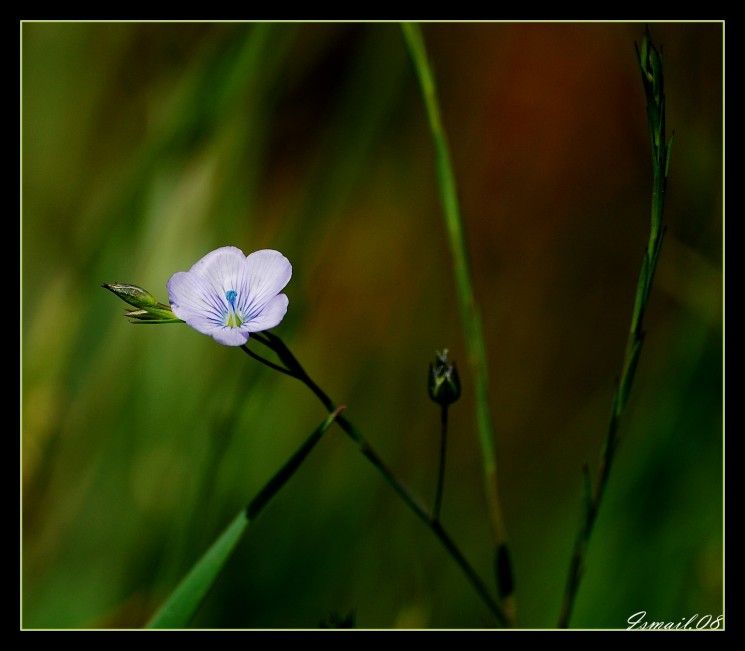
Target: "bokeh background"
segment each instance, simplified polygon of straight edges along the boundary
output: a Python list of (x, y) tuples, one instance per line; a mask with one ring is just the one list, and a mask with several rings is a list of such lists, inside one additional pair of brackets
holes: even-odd
[[(464, 363), (464, 346), (438, 196), (431, 143), (415, 76), (396, 24), (185, 24), (25, 23), (22, 27), (22, 475), (23, 479), (22, 620), (25, 627), (137, 627), (143, 624), (215, 536), (323, 417), (323, 409), (303, 386), (184, 326), (135, 327), (122, 318), (124, 304), (99, 287), (105, 280), (137, 283), (165, 300), (168, 277), (219, 245), (280, 249), (294, 264), (288, 316), (276, 331), (417, 494), (433, 499), (439, 415), (426, 394), (426, 365), (441, 346)], [(580, 501), (582, 463), (597, 464), (627, 331), (636, 277), (647, 238), (651, 172), (643, 93), (632, 45), (644, 32), (641, 24), (426, 24), (423, 29), (436, 75), (457, 178), (488, 350), (502, 493), (514, 560), (520, 625), (552, 628), (557, 618)], [(666, 219), (669, 226), (647, 320), (647, 338), (623, 431), (623, 440), (592, 543), (572, 625), (619, 628), (639, 609), (660, 621), (722, 611), (722, 27), (718, 24), (653, 24), (653, 36), (664, 48), (669, 127), (675, 131)], [(489, 627), (495, 623), (451, 560), (338, 429), (334, 429), (250, 530), (193, 623), (200, 627), (309, 627), (353, 611), (358, 627)], [(464, 371), (464, 397), (453, 409), (443, 519), (481, 574), (491, 577), (491, 556), (469, 377)]]

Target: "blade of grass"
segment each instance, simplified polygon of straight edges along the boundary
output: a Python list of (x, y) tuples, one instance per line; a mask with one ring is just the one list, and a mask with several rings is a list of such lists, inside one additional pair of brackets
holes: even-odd
[(424, 40), (419, 26), (414, 23), (402, 23), (402, 30), (419, 80), (436, 154), (436, 166), (445, 223), (451, 251), (460, 314), (467, 350), (467, 359), (474, 382), (477, 428), (481, 449), (486, 496), (492, 530), (495, 542), (495, 562), (498, 587), (502, 598), (508, 598), (512, 590), (512, 578), (506, 543), (506, 534), (499, 497), (494, 430), (489, 405), (487, 356), (480, 315), (472, 286), (467, 248), (447, 139), (442, 123), (433, 72), (428, 61)]
[(338, 407), (320, 424), (272, 478), (264, 486), (244, 510), (239, 513), (193, 567), (148, 623), (147, 628), (182, 628), (188, 625), (233, 552), (249, 524), (256, 519), (267, 504), (295, 473), (308, 455), (345, 407)]
[(644, 339), (643, 320), (659, 257), (664, 234), (663, 213), (672, 138), (666, 142), (665, 135), (665, 105), (664, 84), (661, 55), (655, 47), (647, 30), (637, 54), (647, 101), (647, 112), (652, 150), (653, 184), (651, 206), (650, 232), (637, 283), (629, 331), (620, 378), (613, 396), (609, 426), (601, 456), (597, 480), (593, 486), (587, 470), (585, 469), (583, 508), (581, 523), (575, 539), (558, 625), (562, 628), (568, 627), (582, 576), (588, 546), (608, 480), (619, 441), (618, 431), (621, 417), (629, 398)]

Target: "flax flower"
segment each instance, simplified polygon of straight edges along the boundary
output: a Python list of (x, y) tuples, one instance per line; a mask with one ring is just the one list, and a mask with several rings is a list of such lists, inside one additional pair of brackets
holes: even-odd
[(179, 318), (198, 331), (211, 336), (219, 343), (229, 346), (239, 346), (245, 344), (252, 332), (260, 332), (274, 327), (280, 323), (287, 311), (288, 297), (281, 292), (291, 278), (292, 267), (288, 259), (278, 251), (266, 249), (254, 252), (247, 256), (237, 247), (227, 246), (212, 251), (193, 265), (189, 271), (175, 273), (168, 281), (167, 288), (172, 311)]

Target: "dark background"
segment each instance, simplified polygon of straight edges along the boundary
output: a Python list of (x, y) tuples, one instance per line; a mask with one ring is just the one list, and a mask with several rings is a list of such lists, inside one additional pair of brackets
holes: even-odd
[[(413, 69), (396, 24), (127, 24), (25, 23), (22, 28), (23, 624), (27, 627), (140, 627), (210, 542), (320, 420), (324, 411), (304, 387), (183, 326), (133, 327), (121, 317), (123, 305), (99, 287), (105, 280), (137, 283), (166, 300), (165, 281), (218, 245), (280, 249), (294, 265), (288, 316), (276, 330), (405, 481), (427, 501), (434, 492), (439, 414), (426, 395), (425, 370), (436, 348), (448, 347), (463, 370), (464, 396), (453, 410), (443, 518), (481, 574), (489, 578), (491, 555), (470, 384), (434, 170), (433, 149)], [(502, 494), (516, 572), (519, 621), (525, 627), (554, 626), (579, 512), (582, 462), (596, 466), (627, 333), (636, 278), (648, 232), (651, 170), (643, 93), (633, 47), (644, 26), (621, 24), (426, 24), (423, 28), (440, 89), (486, 337)], [(635, 611), (666, 622), (722, 609), (722, 26), (653, 23), (652, 35), (664, 49), (669, 128), (675, 131), (667, 209), (668, 230), (647, 317), (647, 338), (622, 432), (623, 440), (591, 547), (573, 625), (621, 628)], [(204, 627), (315, 627), (331, 613), (355, 612), (359, 627), (489, 627), (495, 623), (450, 558), (336, 428), (246, 536), (194, 623)]]

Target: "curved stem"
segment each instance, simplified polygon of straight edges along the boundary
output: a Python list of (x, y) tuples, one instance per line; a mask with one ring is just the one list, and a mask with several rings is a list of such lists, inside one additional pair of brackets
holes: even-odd
[[(428, 510), (396, 476), (384, 462), (357, 428), (343, 415), (339, 415), (336, 420), (337, 424), (356, 444), (361, 453), (368, 459), (408, 507), (432, 532), (461, 569), (476, 592), (495, 617), (504, 625), (510, 622), (501, 607), (491, 595), (486, 585), (438, 520), (431, 516)], [(328, 411), (335, 410), (335, 405), (327, 393), (311, 378), (290, 350), (278, 336), (265, 330), (265, 340), (256, 338), (275, 353), (287, 367), (291, 376), (299, 380), (311, 390)]]
[(448, 405), (441, 405), (440, 432), (440, 446), (437, 484), (433, 509), (432, 516), (432, 520), (439, 521), (443, 493), (447, 445)]
[(240, 348), (249, 356), (258, 361), (264, 365), (272, 369), (295, 378), (295, 376), (289, 370), (274, 363), (262, 357), (250, 349), (244, 343)]

